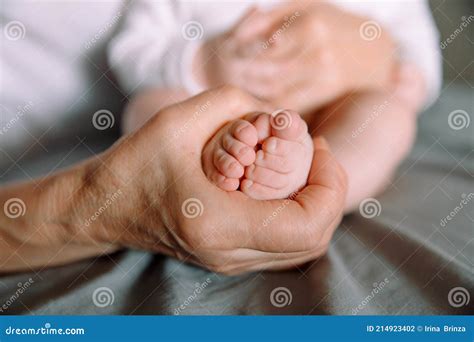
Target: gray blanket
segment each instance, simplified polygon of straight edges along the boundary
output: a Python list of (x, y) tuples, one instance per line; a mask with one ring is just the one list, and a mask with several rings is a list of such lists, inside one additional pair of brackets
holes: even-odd
[[(298, 269), (282, 272), (263, 272), (231, 277), (214, 274), (169, 258), (140, 251), (127, 250), (108, 256), (78, 262), (67, 266), (41, 270), (26, 274), (13, 274), (0, 277), (0, 314), (211, 314), (216, 315), (227, 314), (394, 314), (464, 314), (473, 309), (473, 293), (474, 183), (474, 122), (461, 130), (447, 118), (455, 110), (464, 110), (472, 116), (473, 102), (472, 90), (451, 84), (436, 104), (420, 117), (418, 137), (415, 148), (399, 170), (388, 189), (375, 200), (366, 203), (361, 210), (345, 217), (335, 235), (327, 255)], [(1, 183), (31, 175), (46, 173), (59, 164), (65, 166), (105, 148), (115, 137), (111, 136), (107, 142), (101, 134), (100, 141), (89, 135), (79, 145), (77, 137), (51, 141), (47, 153), (22, 159), (20, 164), (3, 168)], [(73, 152), (66, 154), (75, 145)]]

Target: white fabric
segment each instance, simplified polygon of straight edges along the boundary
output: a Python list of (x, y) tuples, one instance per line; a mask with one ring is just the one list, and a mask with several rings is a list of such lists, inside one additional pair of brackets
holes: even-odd
[[(140, 87), (154, 86), (161, 87), (169, 87), (178, 86), (183, 87), (193, 94), (203, 90), (193, 78), (189, 56), (184, 54), (186, 49), (183, 45), (193, 45), (195, 51), (196, 44), (228, 29), (240, 18), (249, 7), (256, 4), (264, 8), (270, 8), (282, 1), (238, 1), (234, 2), (220, 1), (196, 1), (192, 2), (180, 1), (161, 1), (139, 0), (130, 7), (126, 26), (112, 42), (109, 50), (111, 63), (125, 88), (130, 92)], [(441, 65), (437, 30), (431, 16), (427, 2), (418, 0), (406, 1), (381, 1), (332, 1), (337, 5), (348, 11), (354, 12), (367, 17), (378, 25), (388, 29), (399, 45), (399, 56), (401, 60), (410, 61), (419, 66), (425, 77), (428, 90), (428, 104), (437, 97), (441, 84)], [(203, 35), (201, 39), (190, 41), (186, 40), (184, 29), (195, 22), (194, 29)]]
[[(7, 145), (16, 145), (25, 141), (34, 141), (52, 125), (62, 121), (72, 112), (79, 113), (98, 100), (97, 83), (99, 79), (107, 81), (102, 75), (106, 70), (106, 66), (98, 65), (94, 58), (96, 51), (103, 51), (114, 35), (109, 52), (111, 64), (127, 94), (145, 86), (183, 86), (193, 94), (201, 90), (191, 75), (191, 63), (194, 53), (202, 41), (227, 29), (236, 22), (249, 6), (257, 2), (263, 7), (275, 6), (275, 2), (263, 1), (177, 1), (165, 0), (156, 2), (140, 0), (131, 3), (122, 1), (45, 1), (3, 0), (0, 13), (0, 148), (5, 149)], [(436, 31), (426, 3), (422, 1), (376, 2), (350, 2), (338, 3), (343, 7), (370, 17), (386, 26), (398, 40), (401, 47), (401, 58), (412, 60), (423, 70), (430, 90), (430, 98), (435, 99), (441, 82), (440, 60)], [(188, 40), (183, 38), (183, 26), (191, 21), (198, 22), (203, 28), (202, 39)], [(122, 30), (116, 35), (117, 26), (124, 19), (125, 24)]]

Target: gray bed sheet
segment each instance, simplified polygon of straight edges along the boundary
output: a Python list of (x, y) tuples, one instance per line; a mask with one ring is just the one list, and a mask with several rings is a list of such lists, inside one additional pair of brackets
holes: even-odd
[[(473, 310), (474, 280), (473, 270), (474, 206), (474, 153), (473, 90), (469, 87), (452, 84), (447, 86), (438, 102), (420, 117), (418, 137), (415, 148), (400, 168), (388, 189), (377, 198), (375, 212), (356, 212), (345, 217), (335, 235), (327, 255), (298, 269), (282, 272), (262, 272), (230, 277), (220, 275), (162, 256), (134, 250), (129, 250), (64, 266), (27, 273), (0, 276), (0, 305), (8, 304), (1, 314), (165, 314), (195, 315), (300, 314), (364, 315), (369, 314), (411, 315), (418, 314), (467, 314)], [(3, 166), (1, 183), (43, 173), (59, 166), (65, 166), (105, 148), (115, 137), (105, 140), (103, 134), (98, 142), (93, 136), (79, 137), (51, 141), (47, 152), (23, 157), (17, 165)], [(447, 115), (456, 110), (463, 110), (471, 115), (470, 126), (457, 130), (450, 128)], [(443, 218), (452, 215), (452, 219), (444, 223)], [(25, 288), (18, 294), (19, 287)], [(463, 199), (468, 203), (460, 205)]]

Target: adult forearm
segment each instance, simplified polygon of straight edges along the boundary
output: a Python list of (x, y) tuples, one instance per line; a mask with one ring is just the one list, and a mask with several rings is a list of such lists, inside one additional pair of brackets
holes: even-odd
[(96, 158), (68, 170), (48, 176), (42, 179), (10, 185), (0, 189), (0, 202), (3, 208), (0, 212), (0, 272), (27, 270), (41, 267), (58, 265), (90, 256), (109, 252), (116, 247), (110, 245), (98, 243), (90, 235), (91, 228), (99, 230), (102, 220), (98, 220), (92, 224), (87, 221), (94, 213), (93, 207), (97, 207), (97, 197), (101, 190), (92, 188), (90, 184), (94, 170), (100, 161)]

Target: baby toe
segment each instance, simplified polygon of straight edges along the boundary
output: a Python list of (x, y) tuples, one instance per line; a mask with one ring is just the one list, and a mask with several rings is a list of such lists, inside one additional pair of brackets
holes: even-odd
[(260, 142), (267, 138), (271, 136), (271, 127), (270, 123), (271, 117), (269, 114), (263, 113), (262, 114), (258, 114), (253, 120), (253, 124), (257, 131), (258, 137), (258, 142)]
[(285, 140), (297, 141), (306, 134), (307, 134), (308, 130), (307, 126), (305, 122), (297, 112), (290, 110), (282, 110), (272, 113), (270, 121), (271, 127), (271, 132), (273, 136), (278, 137)]
[(233, 137), (245, 144), (251, 147), (257, 146), (258, 138), (258, 134), (256, 129), (250, 122), (243, 120), (236, 120), (231, 129)]
[(235, 191), (239, 188), (240, 184), (240, 179), (230, 178), (225, 177), (225, 179), (217, 183), (217, 184), (222, 190), (229, 191)]
[(269, 200), (271, 199), (284, 198), (279, 196), (275, 195), (275, 189), (253, 182), (252, 180), (245, 179), (241, 181), (240, 189), (243, 193), (252, 198), (258, 200)]
[(244, 173), (244, 169), (242, 165), (233, 157), (222, 149), (218, 149), (214, 155), (213, 163), (217, 170), (223, 175), (229, 178), (238, 178), (242, 177)]
[(259, 184), (276, 189), (281, 189), (287, 187), (289, 184), (289, 176), (260, 166), (252, 165), (247, 167), (245, 171), (245, 178)]
[(293, 155), (281, 156), (268, 153), (262, 150), (256, 152), (255, 165), (262, 167), (281, 173), (288, 173), (292, 172), (295, 168), (296, 163), (293, 159)]
[(267, 139), (262, 143), (262, 150), (268, 154), (276, 155), (285, 157), (293, 153), (296, 147), (294, 142), (278, 138), (279, 137), (271, 137)]
[(225, 150), (236, 159), (244, 166), (247, 166), (253, 164), (255, 160), (255, 153), (254, 149), (250, 147), (246, 144), (236, 139), (230, 135), (228, 134), (223, 136), (222, 144)]

